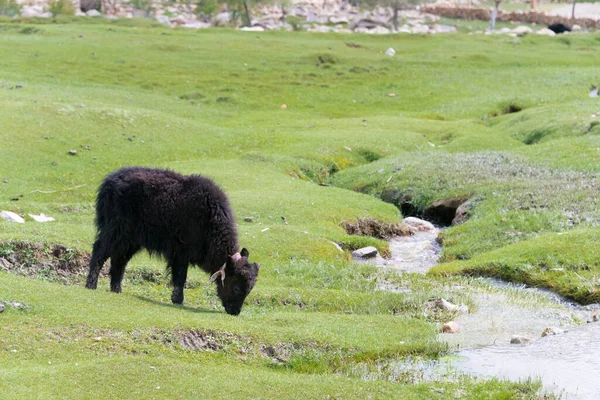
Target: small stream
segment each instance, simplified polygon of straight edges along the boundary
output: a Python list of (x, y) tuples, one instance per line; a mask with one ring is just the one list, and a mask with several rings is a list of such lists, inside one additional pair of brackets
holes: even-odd
[[(486, 378), (493, 377), (520, 380), (530, 378), (540, 378), (545, 389), (566, 399), (600, 399), (600, 322), (586, 323), (598, 305), (582, 306), (566, 300), (560, 296), (547, 290), (537, 289), (486, 278), (473, 280), (473, 284), (457, 289), (469, 294), (477, 306), (475, 312), (459, 315), (455, 320), (461, 328), (457, 334), (439, 334), (439, 338), (458, 351), (446, 361), (416, 364), (420, 376), (431, 379), (443, 379), (455, 371)], [(413, 236), (390, 239), (391, 259), (378, 257), (368, 262), (379, 266), (405, 272), (425, 274), (432, 266), (436, 265), (442, 249), (436, 240), (438, 231), (418, 232)], [(533, 343), (525, 345), (509, 344), (512, 335), (522, 335), (531, 338)], [(560, 334), (541, 337), (542, 332), (551, 326)], [(415, 370), (415, 365), (408, 366), (400, 361), (395, 367), (400, 371), (404, 368)], [(379, 290), (406, 291), (406, 288), (394, 288), (386, 285)]]

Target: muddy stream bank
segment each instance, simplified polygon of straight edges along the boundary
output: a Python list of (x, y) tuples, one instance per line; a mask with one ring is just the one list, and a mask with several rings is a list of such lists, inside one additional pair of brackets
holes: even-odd
[[(448, 379), (461, 373), (487, 378), (497, 377), (513, 380), (524, 380), (531, 377), (541, 379), (544, 389), (565, 399), (600, 399), (600, 322), (588, 322), (599, 305), (581, 306), (547, 290), (536, 289), (486, 278), (480, 278), (458, 286), (456, 290), (468, 295), (476, 305), (475, 309), (458, 315), (454, 320), (461, 329), (455, 334), (439, 334), (438, 339), (445, 342), (454, 350), (453, 355), (438, 362), (416, 363), (408, 366), (404, 360), (395, 366), (399, 371), (410, 369), (426, 380)], [(366, 262), (403, 273), (415, 273), (424, 274), (436, 264), (442, 250), (436, 240), (438, 229), (415, 233), (411, 236), (394, 238), (389, 241), (391, 253), (389, 260), (378, 256)], [(514, 334), (531, 340), (526, 344), (510, 344)], [(406, 288), (395, 288), (387, 285), (379, 290), (406, 291)]]

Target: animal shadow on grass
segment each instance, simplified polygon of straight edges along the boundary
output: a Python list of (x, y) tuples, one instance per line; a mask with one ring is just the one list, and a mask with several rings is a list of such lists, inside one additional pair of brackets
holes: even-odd
[(205, 313), (212, 314), (225, 313), (220, 311), (203, 308), (192, 307), (183, 305), (179, 305), (170, 303), (165, 303), (139, 295), (134, 295), (134, 297), (146, 302), (165, 307), (173, 308), (178, 309), (182, 309), (189, 312), (198, 313)]

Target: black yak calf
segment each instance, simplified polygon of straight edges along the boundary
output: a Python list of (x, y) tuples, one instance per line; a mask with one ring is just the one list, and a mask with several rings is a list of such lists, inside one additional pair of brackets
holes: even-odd
[(172, 303), (182, 304), (184, 299), (183, 293), (189, 264), (199, 266), (211, 275), (211, 281), (216, 281), (218, 295), (227, 313), (237, 316), (241, 311), (244, 300), (254, 286), (259, 270), (259, 264), (248, 262), (249, 252), (244, 248), (239, 252), (235, 219), (227, 198), (220, 188), (210, 180), (198, 175), (184, 176), (172, 171), (137, 167), (126, 167), (109, 174), (99, 188), (96, 204), (96, 218), (97, 236), (94, 244), (86, 287), (93, 290), (97, 287), (98, 275), (107, 259), (111, 258), (111, 291), (120, 293), (122, 280), (127, 262), (143, 247), (151, 254), (163, 256), (167, 261), (167, 269), (171, 274), (173, 286)]

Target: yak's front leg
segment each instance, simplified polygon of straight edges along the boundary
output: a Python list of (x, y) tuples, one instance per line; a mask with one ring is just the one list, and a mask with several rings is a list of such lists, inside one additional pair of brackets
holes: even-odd
[(172, 278), (173, 289), (172, 294), (172, 302), (175, 304), (183, 304), (184, 298), (184, 287), (186, 282), (187, 276), (188, 264), (183, 262), (169, 262), (169, 266), (171, 270)]

